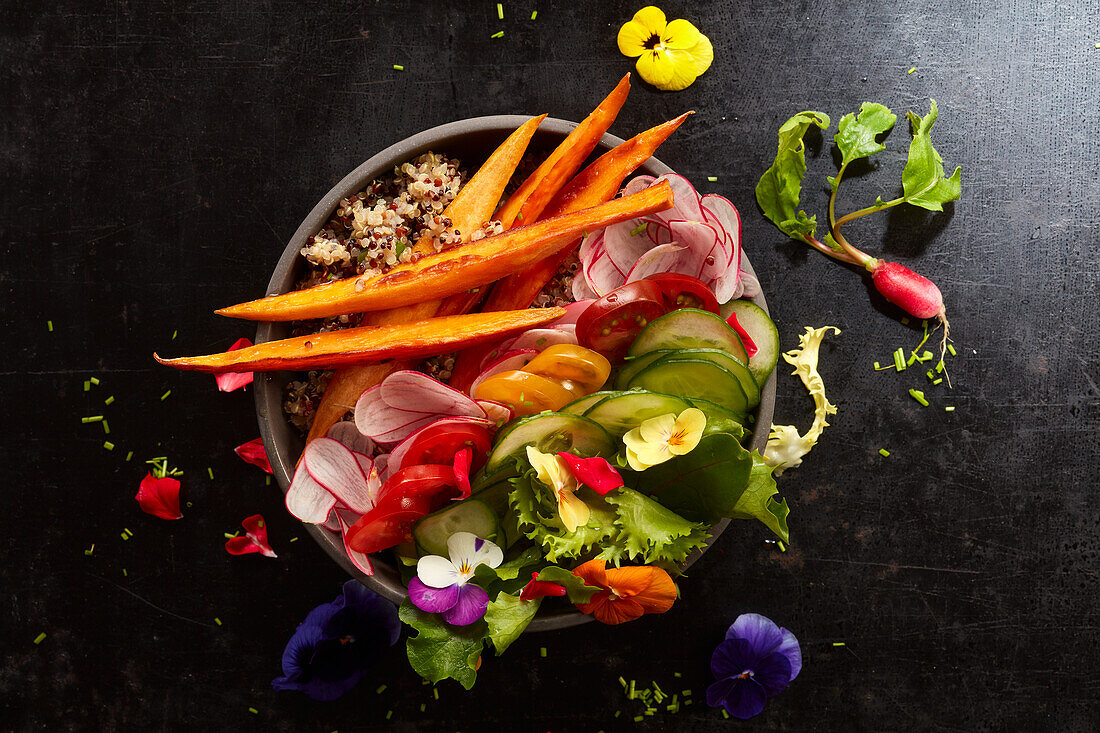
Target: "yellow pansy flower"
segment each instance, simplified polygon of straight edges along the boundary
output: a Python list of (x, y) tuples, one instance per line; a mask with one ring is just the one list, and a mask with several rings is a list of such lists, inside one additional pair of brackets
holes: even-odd
[(536, 478), (552, 489), (557, 500), (560, 518), (567, 531), (572, 533), (580, 526), (587, 524), (591, 514), (591, 509), (584, 501), (575, 495), (579, 485), (565, 461), (557, 455), (544, 453), (528, 445), (526, 451), (529, 462), (536, 472)]
[(679, 19), (667, 22), (664, 12), (654, 6), (647, 6), (638, 11), (631, 20), (620, 28), (617, 38), (618, 48), (625, 56), (638, 57), (636, 68), (643, 79), (660, 89), (668, 91), (679, 91), (689, 86), (704, 72), (709, 68), (713, 60), (713, 48), (709, 39), (687, 20)]
[(677, 415), (670, 413), (646, 420), (623, 436), (628, 462), (632, 469), (641, 471), (669, 460), (675, 456), (687, 454), (698, 445), (707, 422), (705, 414), (697, 408), (689, 408)]

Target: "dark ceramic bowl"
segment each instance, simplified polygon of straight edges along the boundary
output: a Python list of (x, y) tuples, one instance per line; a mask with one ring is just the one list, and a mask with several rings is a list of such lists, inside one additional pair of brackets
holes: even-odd
[[(298, 228), (279, 260), (267, 288), (267, 294), (278, 294), (290, 291), (301, 276), (302, 259), (298, 253), (309, 237), (321, 229), (334, 211), (339, 200), (363, 189), (368, 182), (392, 171), (394, 167), (430, 150), (458, 157), (472, 171), (502, 140), (530, 117), (519, 115), (499, 115), (462, 120), (439, 126), (412, 136), (383, 150), (352, 171), (320, 200)], [(254, 384), (257, 414), (264, 443), (275, 476), (283, 493), (287, 491), (296, 462), (303, 448), (303, 440), (284, 417), (281, 405), (284, 386), (295, 377), (290, 371), (259, 374)], [(375, 575), (366, 576), (353, 566), (347, 556), (339, 535), (312, 524), (304, 527), (329, 555), (351, 575), (397, 604), (408, 596), (396, 568), (383, 562), (375, 562)], [(565, 609), (539, 615), (529, 626), (529, 630), (550, 630), (577, 625), (592, 619), (575, 610)], [(548, 117), (540, 126), (532, 143), (533, 147), (551, 149), (573, 129), (577, 123)], [(775, 397), (775, 375), (764, 386), (755, 424), (765, 428), (771, 424)], [(287, 337), (289, 328), (285, 323), (264, 323), (258, 327), (256, 343)], [(655, 176), (674, 172), (656, 158), (650, 158), (638, 171)], [(601, 154), (624, 140), (605, 133), (596, 151)], [(760, 429), (754, 436), (751, 447), (762, 451), (766, 443), (767, 429)], [(730, 522), (724, 519), (712, 528), (712, 544)], [(683, 567), (689, 566), (702, 554), (698, 551), (690, 556)], [(763, 295), (752, 300), (767, 311)], [(742, 268), (751, 272), (747, 258), (742, 258)]]

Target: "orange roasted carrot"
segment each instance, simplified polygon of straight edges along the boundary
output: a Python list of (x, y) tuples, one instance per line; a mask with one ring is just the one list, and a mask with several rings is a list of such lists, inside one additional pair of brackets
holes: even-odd
[(344, 365), (393, 359), (430, 356), (448, 352), (461, 347), (541, 325), (565, 315), (563, 307), (489, 313), (482, 313), (425, 319), (414, 323), (352, 328), (267, 342), (237, 350), (204, 356), (165, 359), (153, 354), (159, 363), (179, 369), (215, 373), (241, 371), (303, 370), (332, 368)]
[[(613, 199), (624, 179), (651, 156), (660, 145), (693, 113), (688, 112), (676, 118), (643, 132), (604, 154), (574, 178), (547, 206), (543, 213), (544, 217), (556, 217)], [(579, 243), (578, 239), (534, 265), (494, 284), (483, 307), (482, 311), (507, 310), (528, 307), (554, 275), (562, 263)], [(488, 350), (475, 348), (457, 354), (450, 382), (456, 389), (468, 390), (479, 372), (482, 359)]]
[(366, 279), (350, 278), (217, 310), (219, 314), (252, 320), (277, 321), (300, 320), (401, 307), (462, 292), (528, 268), (566, 246), (583, 232), (671, 208), (673, 201), (672, 188), (667, 183), (575, 212), (545, 220), (424, 257), (413, 263), (398, 265), (385, 274)]
[(628, 95), (630, 87), (628, 72), (621, 80), (612, 92), (581, 122), (525, 181), (498, 211), (495, 218), (501, 221), (505, 229), (510, 228), (517, 218), (522, 225), (537, 221), (547, 205), (576, 173), (615, 119)]

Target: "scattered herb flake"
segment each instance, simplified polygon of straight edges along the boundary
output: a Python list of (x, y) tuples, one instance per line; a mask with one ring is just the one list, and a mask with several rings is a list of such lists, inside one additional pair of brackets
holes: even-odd
[(832, 642), (832, 646), (835, 647), (845, 647), (847, 643), (843, 642)]
[(169, 397), (171, 393), (171, 389), (169, 389), (161, 395), (160, 400), (160, 401), (164, 401)]
[(916, 66), (912, 67), (907, 71), (907, 74), (912, 74), (918, 69), (915, 67)]
[(716, 182), (718, 181), (718, 177), (716, 176), (708, 176), (707, 179), (708, 182)]
[(96, 377), (90, 377), (89, 382), (93, 385), (97, 386), (100, 384), (100, 380)]
[(904, 353), (903, 349), (900, 347), (893, 353), (894, 364), (897, 371), (904, 371), (906, 368)]
[(90, 380), (85, 380), (83, 383), (83, 387), (85, 392), (91, 391), (90, 390), (91, 385)]
[(109, 406), (110, 405), (115, 401), (115, 397), (112, 395), (105, 399), (104, 404)]
[[(786, 552), (787, 548), (786, 544), (781, 540), (777, 540), (777, 546), (781, 552)], [(690, 690), (688, 690), (687, 693), (690, 694)]]
[(910, 388), (909, 393), (912, 398), (924, 406), (929, 406), (929, 403), (925, 397), (924, 393), (922, 391)]
[(404, 71), (405, 69), (404, 65), (394, 64), (392, 69), (399, 71)]
[(222, 622), (219, 617), (215, 617), (214, 619), (214, 623), (218, 626), (223, 626)]
[(175, 340), (177, 338), (178, 334), (178, 330), (174, 330), (171, 337), (171, 340)]
[(110, 441), (104, 441), (103, 446), (105, 450), (109, 451), (113, 451), (116, 445)]
[(504, 31), (499, 31), (491, 35), (491, 38), (496, 39), (496, 38), (500, 38), (504, 36)]
[(294, 537), (293, 537), (288, 541), (292, 543), (298, 541), (298, 537), (296, 536)]
[(81, 422), (85, 424), (89, 423), (98, 422), (102, 421), (105, 417), (101, 415), (95, 416), (87, 416), (81, 418)]
[(435, 700), (439, 700), (439, 695), (438, 688), (433, 687), (433, 696)]
[(48, 331), (53, 333), (54, 329), (54, 328), (52, 320), (48, 320), (47, 323)]
[(122, 568), (122, 573), (124, 577), (128, 577), (128, 572), (126, 568)]
[(425, 703), (421, 703), (420, 706), (420, 712), (423, 713), (426, 711), (426, 705)]
[(645, 232), (647, 228), (647, 224), (643, 223), (630, 231), (630, 236), (638, 236)]
[(682, 678), (682, 673), (680, 672), (674, 672), (674, 677), (678, 678)]
[(957, 353), (953, 345), (953, 344), (948, 343), (947, 348), (948, 352), (953, 356), (957, 356)]
[(120, 532), (120, 536), (123, 541), (129, 541), (129, 536), (124, 532)]
[(257, 709), (253, 707), (249, 707), (248, 710), (251, 713), (255, 715), (259, 713), (258, 709)]
[(956, 408), (955, 406), (945, 406), (944, 410), (946, 411), (944, 412), (953, 412), (957, 409)]
[(881, 456), (885, 457), (889, 457), (891, 455), (890, 451), (884, 448), (880, 448), (878, 452)]
[(386, 690), (387, 688), (387, 684), (383, 684), (376, 688), (376, 694), (380, 694)]
[(504, 18), (504, 14), (503, 7), (502, 3), (497, 3), (496, 6), (498, 19), (503, 20)]
[(128, 451), (125, 461), (127, 462), (131, 461), (132, 458), (134, 454), (135, 453), (131, 450), (132, 451)]
[(540, 651), (540, 657), (542, 658), (546, 658), (547, 656), (547, 648), (541, 646)]
[(391, 709), (389, 710), (388, 710), (385, 717), (387, 720), (391, 719), (393, 714), (393, 710)]
[(213, 471), (211, 467), (207, 467), (209, 468), (207, 469), (209, 478), (213, 481), (214, 477)]
[(90, 548), (84, 550), (85, 557), (86, 556), (92, 556), (94, 552), (95, 546), (94, 542)]
[[(530, 18), (532, 20), (536, 20), (538, 12), (537, 10), (533, 11), (532, 12)], [(1097, 44), (1097, 48), (1100, 48), (1100, 44)]]
[(105, 434), (109, 434), (110, 430), (108, 421), (105, 419), (101, 421), (102, 426)]
[(940, 384), (944, 381), (943, 378), (937, 378), (932, 382), (933, 386), (939, 385)]
[(47, 632), (42, 632), (37, 635), (33, 641), (33, 645), (38, 645), (47, 638)]

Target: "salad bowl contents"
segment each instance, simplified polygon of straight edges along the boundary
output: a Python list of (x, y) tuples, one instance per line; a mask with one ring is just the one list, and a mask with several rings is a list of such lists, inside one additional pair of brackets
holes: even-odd
[(442, 126), (390, 147), (355, 170), (319, 202), (286, 249), (264, 297), (220, 310), (223, 315), (261, 321), (255, 346), (209, 356), (162, 360), (167, 365), (216, 373), (258, 371), (256, 399), (267, 454), (286, 496), (286, 507), (340, 564), (401, 607), (400, 617), (415, 630), (408, 640), (409, 662), (428, 681), (453, 678), (469, 689), (489, 645), (500, 655), (524, 630), (560, 628), (594, 619), (613, 625), (667, 610), (677, 599), (676, 579), (734, 519), (755, 519), (786, 541), (788, 510), (761, 455), (771, 422), (779, 338), (741, 244), (740, 216), (731, 202), (696, 189), (651, 156), (687, 114), (624, 141), (606, 134), (630, 88), (626, 79), (579, 125), (542, 117), (481, 118)]

